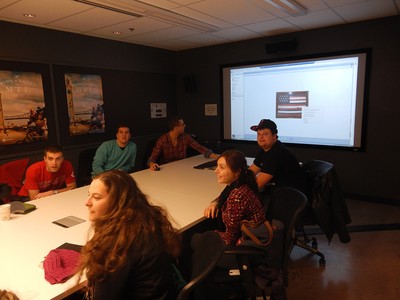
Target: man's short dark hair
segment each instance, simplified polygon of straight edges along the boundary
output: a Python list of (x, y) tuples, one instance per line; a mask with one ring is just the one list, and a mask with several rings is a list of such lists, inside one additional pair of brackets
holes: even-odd
[(184, 119), (180, 116), (174, 116), (170, 118), (168, 122), (168, 127), (170, 131), (174, 129), (177, 125), (178, 127), (181, 119), (182, 120)]
[(44, 149), (44, 156), (46, 156), (48, 152), (51, 153), (59, 153), (59, 152), (63, 153), (63, 149), (60, 145), (56, 144), (54, 144), (52, 145), (46, 146)]
[(117, 127), (116, 129), (116, 133), (118, 133), (119, 129), (122, 128), (128, 128), (130, 130), (129, 126), (128, 125), (124, 123), (120, 123)]

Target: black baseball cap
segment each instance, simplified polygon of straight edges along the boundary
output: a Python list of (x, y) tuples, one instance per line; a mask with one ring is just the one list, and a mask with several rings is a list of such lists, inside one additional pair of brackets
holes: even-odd
[(276, 134), (278, 132), (277, 127), (277, 125), (272, 120), (268, 119), (262, 119), (259, 123), (258, 125), (251, 126), (250, 129), (254, 131), (257, 131), (261, 129), (270, 129), (272, 134)]

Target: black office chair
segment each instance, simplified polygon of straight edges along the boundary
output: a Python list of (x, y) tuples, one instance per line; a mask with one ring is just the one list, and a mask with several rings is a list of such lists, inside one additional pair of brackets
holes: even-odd
[[(159, 137), (155, 138), (153, 138), (148, 141), (146, 147), (145, 152), (143, 158), (142, 164), (142, 168), (145, 169), (149, 168), (148, 164), (147, 163), (150, 156), (151, 155), (154, 148)], [(159, 158), (158, 161), (156, 163), (160, 164)]]
[(197, 295), (196, 299), (204, 298), (201, 295), (203, 288), (196, 289), (210, 273), (214, 268), (222, 253), (222, 243), (221, 239), (217, 233), (213, 231), (208, 231), (202, 234), (194, 234), (191, 243), (191, 247), (193, 251), (192, 258), (192, 263), (191, 280), (186, 284), (178, 295), (177, 300), (186, 300), (195, 294)]
[(350, 237), (347, 230), (346, 225), (351, 222), (350, 216), (342, 194), (337, 176), (333, 164), (322, 160), (313, 160), (308, 162), (304, 163), (303, 168), (306, 175), (309, 188), (309, 192), (308, 197), (309, 201), (301, 220), (300, 228), (303, 236), (302, 240), (297, 237), (295, 241), (296, 245), (320, 257), (319, 263), (321, 267), (326, 265), (325, 255), (318, 250), (318, 243), (316, 237), (309, 237), (305, 230), (305, 226), (318, 225), (326, 236), (330, 243), (335, 232), (339, 234), (340, 240), (344, 243), (350, 242)]
[(219, 269), (214, 272), (214, 281), (222, 287), (233, 284), (232, 294), (227, 297), (229, 299), (254, 299), (261, 296), (264, 299), (269, 299), (271, 293), (275, 299), (286, 299), (286, 290), (285, 288), (288, 284), (288, 275), (287, 268), (290, 254), (294, 244), (294, 236), (295, 228), (307, 203), (307, 197), (301, 192), (295, 189), (287, 187), (281, 187), (274, 191), (268, 209), (272, 218), (282, 221), (285, 227), (283, 231), (279, 232), (275, 232), (274, 238), (268, 247), (250, 246), (238, 246), (225, 249), (224, 253), (236, 256), (239, 270), (221, 270)]
[(95, 155), (97, 148), (90, 148), (84, 150), (79, 154), (78, 163), (77, 182), (77, 186), (80, 187), (87, 185), (91, 183), (92, 176), (91, 171), (92, 173), (92, 166), (93, 158)]

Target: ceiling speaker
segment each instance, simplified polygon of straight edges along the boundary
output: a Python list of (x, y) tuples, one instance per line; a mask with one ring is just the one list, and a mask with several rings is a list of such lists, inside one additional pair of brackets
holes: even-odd
[(267, 54), (274, 54), (286, 52), (295, 50), (297, 47), (297, 41), (294, 37), (293, 39), (283, 40), (270, 43), (267, 43), (265, 46)]

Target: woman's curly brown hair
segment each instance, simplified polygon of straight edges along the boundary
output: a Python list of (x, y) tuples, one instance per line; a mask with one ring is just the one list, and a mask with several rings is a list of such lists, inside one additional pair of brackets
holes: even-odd
[[(89, 288), (96, 278), (100, 278), (121, 268), (129, 258), (128, 254), (131, 247), (134, 246), (136, 251), (141, 251), (150, 245), (160, 244), (164, 248), (159, 251), (164, 250), (173, 257), (179, 253), (181, 245), (181, 236), (178, 230), (174, 228), (169, 219), (166, 211), (162, 208), (149, 203), (146, 196), (138, 187), (134, 179), (128, 174), (124, 172), (116, 170), (111, 170), (98, 175), (92, 180), (101, 180), (104, 184), (109, 194), (108, 199), (109, 203), (104, 215), (99, 218), (93, 223), (94, 235), (83, 248), (81, 252), (81, 261), (78, 269), (79, 279), (84, 272), (88, 280)], [(161, 243), (154, 243), (157, 239)]]

